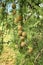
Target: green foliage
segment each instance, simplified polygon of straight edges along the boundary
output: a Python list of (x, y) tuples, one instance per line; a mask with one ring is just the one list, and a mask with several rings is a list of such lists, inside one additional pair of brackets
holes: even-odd
[[(0, 31), (3, 31), (1, 32), (3, 33), (0, 32), (0, 54), (2, 52), (3, 48), (3, 44), (7, 43), (10, 47), (14, 49), (14, 52), (17, 51), (17, 54), (16, 57), (17, 55), (16, 62), (17, 60), (16, 65), (43, 65), (43, 61), (42, 63), (43, 59), (43, 54), (42, 56), (43, 52), (42, 54), (43, 50), (41, 53), (40, 50), (41, 52), (41, 49), (43, 49), (43, 7), (40, 7), (39, 4), (43, 3), (43, 0), (16, 0), (18, 1), (14, 0), (6, 0), (3, 2), (7, 4), (6, 5), (5, 7), (2, 7), (2, 3), (1, 2), (0, 11)], [(21, 40), (19, 35), (18, 34), (18, 25), (21, 25), (23, 29), (22, 32), (26, 32), (27, 36), (25, 37), (24, 41), (26, 44), (26, 46), (22, 47), (20, 46), (22, 41)], [(15, 3), (16, 4), (16, 8), (15, 9), (11, 9), (11, 10), (11, 12), (7, 12), (9, 11), (7, 10), (11, 8), (9, 8), (6, 6), (12, 3)], [(30, 47), (34, 48), (33, 49), (31, 53), (28, 52)], [(21, 18), (19, 16), (19, 15), (23, 17), (22, 20), (19, 21), (17, 19), (19, 19), (17, 17)], [(14, 15), (13, 16), (13, 11), (16, 10), (16, 14)], [(40, 52), (40, 55), (37, 57), (37, 56), (39, 53)], [(15, 19), (18, 21), (19, 22), (16, 22)], [(17, 47), (14, 46), (17, 45)], [(2, 29), (1, 28), (2, 25)]]

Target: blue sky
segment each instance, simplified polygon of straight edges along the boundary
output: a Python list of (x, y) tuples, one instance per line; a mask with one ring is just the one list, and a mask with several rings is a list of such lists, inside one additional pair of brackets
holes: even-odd
[[(7, 9), (8, 7), (8, 12), (10, 12), (12, 8), (12, 3), (8, 4)], [(19, 5), (17, 3), (16, 5), (16, 9), (19, 9)]]
[(7, 8), (8, 6), (8, 12), (11, 11), (12, 7), (11, 8), (12, 3), (8, 4)]

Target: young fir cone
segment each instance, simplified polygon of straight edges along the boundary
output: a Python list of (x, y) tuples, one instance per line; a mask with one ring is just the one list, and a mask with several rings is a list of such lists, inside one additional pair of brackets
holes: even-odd
[(21, 36), (22, 35), (22, 31), (20, 31), (22, 30), (18, 31), (18, 35)]
[(25, 38), (23, 36), (20, 37), (20, 38), (22, 42)]
[(26, 43), (23, 41), (22, 41), (20, 46), (22, 47), (26, 46)]
[(33, 49), (31, 46), (28, 50), (28, 53), (32, 53)]
[(2, 2), (2, 7), (5, 7), (6, 5), (6, 4)]
[(22, 26), (20, 25), (18, 25), (18, 30), (22, 30)]
[(22, 20), (22, 16), (17, 16), (17, 18), (15, 18), (15, 22), (18, 23), (20, 23), (18, 22)]
[(26, 37), (26, 32), (22, 32), (22, 36), (25, 37)]
[(19, 22), (20, 21), (24, 18), (20, 15), (18, 17)]
[(16, 4), (13, 3), (12, 6), (13, 10), (14, 9), (16, 8)]
[(19, 23), (18, 19), (16, 17), (14, 21), (15, 23)]

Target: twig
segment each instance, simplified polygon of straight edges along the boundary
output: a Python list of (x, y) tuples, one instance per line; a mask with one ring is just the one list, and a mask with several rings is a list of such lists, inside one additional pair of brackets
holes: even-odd
[(42, 48), (36, 57), (34, 61), (34, 63), (37, 63), (37, 60), (41, 55), (43, 51), (43, 48)]

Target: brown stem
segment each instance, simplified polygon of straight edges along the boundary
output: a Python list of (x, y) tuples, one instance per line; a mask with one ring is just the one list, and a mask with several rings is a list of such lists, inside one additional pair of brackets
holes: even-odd
[(43, 51), (43, 47), (37, 55), (34, 61), (34, 63), (37, 63), (37, 60), (41, 55)]

